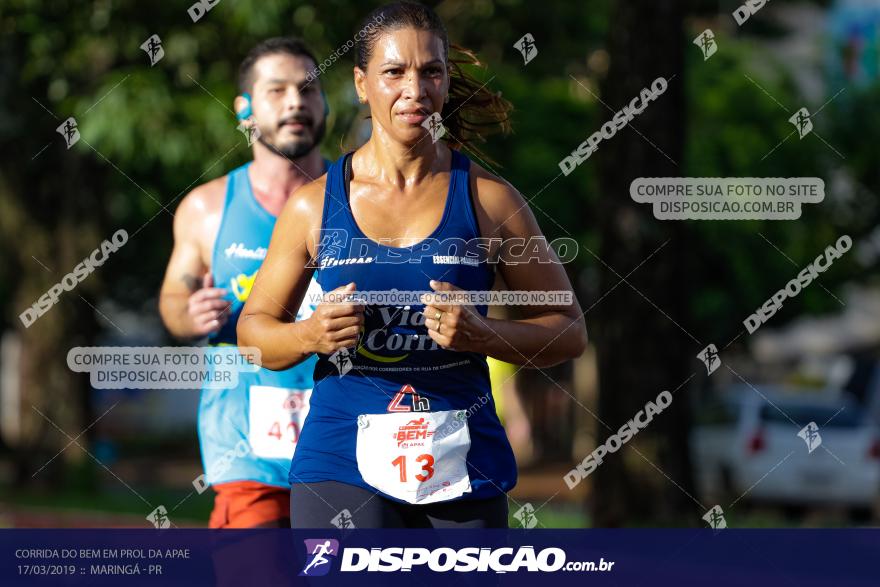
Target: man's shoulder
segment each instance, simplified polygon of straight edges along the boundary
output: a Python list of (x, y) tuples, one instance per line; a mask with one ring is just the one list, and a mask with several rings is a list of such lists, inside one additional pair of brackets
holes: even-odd
[(225, 175), (200, 185), (193, 189), (182, 199), (175, 212), (175, 216), (183, 215), (184, 218), (194, 219), (222, 212), (224, 206), (228, 176)]

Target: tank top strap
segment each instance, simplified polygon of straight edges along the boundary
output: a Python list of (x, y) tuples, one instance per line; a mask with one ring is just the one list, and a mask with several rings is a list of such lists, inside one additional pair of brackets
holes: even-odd
[(451, 184), (450, 196), (453, 200), (451, 204), (451, 212), (454, 218), (458, 218), (464, 220), (473, 237), (479, 237), (480, 233), (475, 210), (471, 195), (470, 184), (470, 173), (471, 161), (467, 156), (452, 148), (452, 155), (451, 176), (450, 180)]
[(353, 153), (349, 152), (340, 157), (328, 167), (326, 181), (321, 225), (320, 238), (317, 245), (316, 258), (321, 258), (323, 246), (338, 241), (340, 237), (344, 235), (343, 240), (347, 240), (351, 233), (352, 227), (348, 226), (347, 220), (348, 216), (346, 209), (348, 205), (346, 191), (345, 170), (346, 160), (350, 158)]
[(227, 184), (227, 208), (235, 193), (242, 197), (246, 195), (250, 190), (250, 185), (247, 170), (251, 163), (247, 163), (230, 172)]
[(247, 163), (227, 173), (227, 178), (224, 201), (220, 224), (212, 252), (211, 265), (211, 271), (216, 274), (214, 276), (215, 284), (218, 280), (216, 273), (219, 267), (218, 260), (218, 252), (221, 248), (223, 238), (229, 219), (230, 213), (235, 196), (242, 188), (241, 183), (244, 178), (245, 182), (247, 177), (244, 172), (247, 168)]
[(452, 158), (451, 169), (452, 175), (451, 180), (455, 185), (455, 189), (459, 191), (463, 188), (467, 188), (467, 183), (469, 179), (470, 164), (470, 160), (464, 155), (457, 150), (451, 149)]

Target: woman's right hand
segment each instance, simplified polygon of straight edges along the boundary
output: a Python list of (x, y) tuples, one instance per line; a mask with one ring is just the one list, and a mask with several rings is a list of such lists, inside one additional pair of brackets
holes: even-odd
[(364, 323), (364, 306), (351, 300), (350, 294), (357, 290), (354, 281), (322, 295), (322, 300), (310, 317), (306, 320), (309, 324), (310, 344), (314, 352), (329, 355), (343, 348), (354, 347), (358, 342), (359, 336)]

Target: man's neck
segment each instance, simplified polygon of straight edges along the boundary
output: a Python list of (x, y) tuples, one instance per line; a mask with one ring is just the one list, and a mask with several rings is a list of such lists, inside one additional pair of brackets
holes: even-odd
[(291, 193), (324, 173), (324, 162), (317, 147), (301, 158), (288, 159), (257, 141), (254, 145), (254, 160), (249, 169), (249, 176), (254, 193), (258, 201), (277, 217)]

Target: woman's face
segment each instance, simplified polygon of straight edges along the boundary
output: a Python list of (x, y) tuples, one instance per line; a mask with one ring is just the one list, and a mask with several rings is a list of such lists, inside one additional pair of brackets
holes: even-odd
[(449, 85), (449, 81), (441, 38), (432, 32), (408, 28), (386, 32), (377, 40), (365, 72), (355, 66), (355, 84), (360, 98), (369, 104), (375, 133), (379, 128), (394, 139), (405, 144), (414, 144), (425, 137), (428, 131), (422, 123), (435, 112), (441, 112)]

